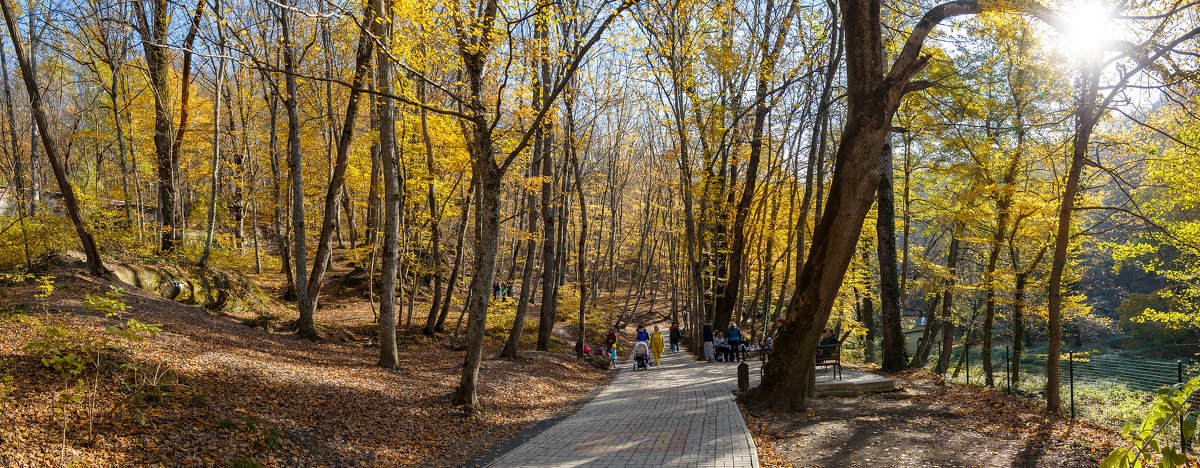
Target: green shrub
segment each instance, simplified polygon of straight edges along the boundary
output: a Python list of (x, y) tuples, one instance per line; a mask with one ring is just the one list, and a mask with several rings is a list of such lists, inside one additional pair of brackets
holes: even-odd
[(1192, 439), (1195, 435), (1198, 411), (1187, 412), (1188, 400), (1200, 387), (1200, 377), (1196, 377), (1188, 382), (1176, 385), (1159, 394), (1154, 406), (1147, 412), (1140, 425), (1126, 424), (1121, 433), (1131, 446), (1115, 449), (1101, 463), (1101, 468), (1120, 468), (1149, 466), (1157, 456), (1159, 460), (1158, 466), (1164, 468), (1183, 466), (1188, 463), (1187, 456), (1172, 447), (1161, 442), (1167, 427), (1177, 422), (1184, 439)]

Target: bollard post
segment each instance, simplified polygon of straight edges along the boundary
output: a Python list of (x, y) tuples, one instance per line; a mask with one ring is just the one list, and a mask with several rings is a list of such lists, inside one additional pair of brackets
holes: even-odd
[(745, 392), (749, 390), (749, 376), (748, 365), (743, 361), (738, 365), (737, 372), (737, 376), (738, 388), (740, 392)]
[(1073, 356), (1073, 351), (1069, 355), (1069, 376), (1070, 388), (1071, 410), (1071, 419), (1074, 420), (1075, 418), (1075, 407), (1074, 388), (1073, 365), (1074, 361)]

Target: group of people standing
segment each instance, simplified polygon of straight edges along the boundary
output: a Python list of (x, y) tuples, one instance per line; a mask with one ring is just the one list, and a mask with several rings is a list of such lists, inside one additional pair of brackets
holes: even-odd
[[(653, 333), (648, 333), (644, 326), (638, 325), (636, 339), (639, 344), (644, 343), (648, 344), (649, 350), (653, 358), (653, 364), (658, 365), (661, 360), (661, 356), (664, 350), (664, 338), (658, 325), (653, 325)], [(672, 322), (668, 334), (668, 339), (672, 352), (678, 352), (681, 333), (676, 325)]]
[[(665, 349), (665, 345), (669, 344), (672, 352), (678, 352), (680, 349), (681, 333), (678, 327), (672, 322), (665, 341), (658, 325), (653, 326), (653, 332), (648, 332), (644, 326), (640, 325), (637, 328), (635, 352), (639, 349), (639, 345), (645, 345), (653, 359), (653, 364), (658, 365), (661, 360), (661, 356)], [(597, 355), (607, 355), (615, 365), (618, 356), (617, 327), (613, 326), (608, 332), (603, 348), (598, 347), (594, 348), (585, 345), (584, 353), (593, 353)]]
[(744, 361), (748, 346), (743, 338), (740, 328), (735, 323), (731, 322), (727, 330), (714, 332), (711, 321), (707, 321), (703, 328), (703, 345), (705, 361), (710, 362), (721, 360), (725, 362)]
[(493, 299), (496, 300), (503, 300), (505, 301), (511, 297), (512, 288), (512, 284), (508, 282), (494, 282), (492, 287)]

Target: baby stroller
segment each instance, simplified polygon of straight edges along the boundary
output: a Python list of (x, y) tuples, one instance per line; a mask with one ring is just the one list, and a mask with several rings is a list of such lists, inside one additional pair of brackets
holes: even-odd
[(649, 344), (643, 341), (638, 341), (634, 347), (634, 352), (635, 370), (648, 369), (650, 360)]

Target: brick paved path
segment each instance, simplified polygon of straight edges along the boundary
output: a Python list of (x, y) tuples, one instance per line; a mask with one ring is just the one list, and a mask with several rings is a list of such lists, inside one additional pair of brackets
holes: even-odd
[(674, 355), (668, 350), (663, 356), (662, 365), (635, 372), (630, 364), (622, 364), (619, 377), (579, 411), (494, 461), (491, 467), (601, 466), (670, 467), (758, 467), (757, 457), (753, 441), (738, 409), (732, 399), (731, 389), (736, 385), (736, 366), (732, 364), (694, 362), (684, 351)]

